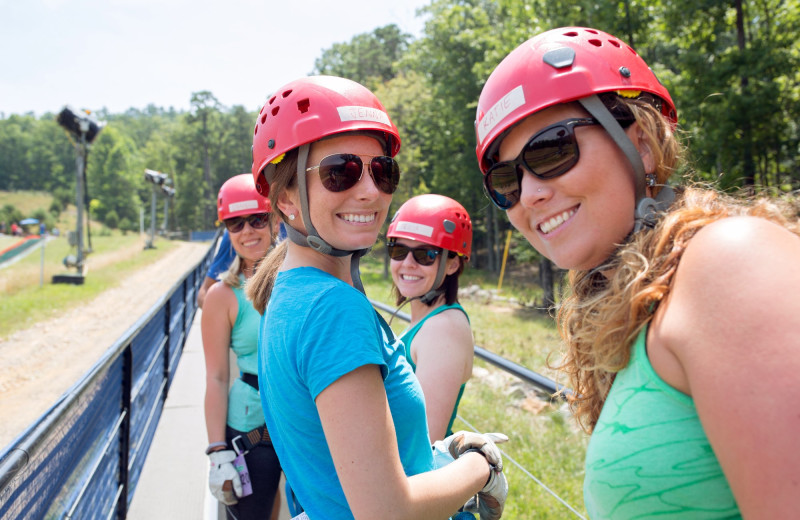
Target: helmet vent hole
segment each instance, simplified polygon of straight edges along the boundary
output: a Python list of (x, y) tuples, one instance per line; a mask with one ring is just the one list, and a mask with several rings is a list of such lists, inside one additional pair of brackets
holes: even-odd
[(613, 46), (617, 48), (620, 48), (621, 46), (619, 42), (615, 40), (608, 40), (608, 44), (609, 43)]
[(305, 98), (297, 103), (298, 110), (302, 113), (306, 113), (309, 109), (310, 105), (310, 102), (308, 98)]
[(268, 114), (266, 113), (264, 113), (261, 118), (261, 124), (263, 125), (265, 122)]
[(273, 108), (271, 112), (273, 116), (276, 116), (278, 114), (280, 107), (281, 106), (277, 106)]
[(269, 99), (268, 104), (273, 104), (276, 99), (276, 96), (273, 96)]
[(602, 46), (602, 42), (600, 40), (596, 39), (591, 39), (587, 41), (589, 42), (588, 43), (597, 47), (601, 47)]
[(292, 92), (292, 90), (290, 89), (288, 90), (287, 90), (282, 93), (282, 97), (285, 98), (289, 96)]
[(578, 36), (577, 32), (573, 32), (575, 31), (571, 32), (568, 32), (564, 34), (564, 36), (573, 37), (574, 37)]

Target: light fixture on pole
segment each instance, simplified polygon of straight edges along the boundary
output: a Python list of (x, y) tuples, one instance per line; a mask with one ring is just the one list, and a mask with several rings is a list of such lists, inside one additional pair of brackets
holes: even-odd
[(151, 210), (150, 229), (150, 235), (148, 240), (145, 245), (145, 249), (151, 249), (155, 248), (154, 242), (155, 234), (156, 208), (157, 194), (168, 182), (168, 178), (167, 174), (148, 169), (145, 169), (144, 175), (146, 180), (152, 184)]
[(77, 246), (77, 254), (65, 257), (63, 262), (66, 267), (77, 269), (77, 275), (53, 275), (53, 283), (65, 283), (82, 284), (84, 280), (85, 268), (84, 258), (85, 254), (83, 240), (84, 210), (85, 202), (84, 198), (86, 177), (85, 170), (89, 146), (94, 140), (105, 125), (105, 122), (98, 122), (88, 110), (76, 111), (67, 105), (57, 116), (57, 121), (66, 131), (76, 150), (76, 196), (77, 220), (75, 234), (71, 244)]

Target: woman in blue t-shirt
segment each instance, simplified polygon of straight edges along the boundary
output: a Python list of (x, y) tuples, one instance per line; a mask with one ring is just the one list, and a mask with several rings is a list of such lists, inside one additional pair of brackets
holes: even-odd
[(256, 121), (253, 151), (253, 171), (260, 193), (269, 195), (273, 208), (284, 220), (288, 237), (262, 263), (247, 290), (257, 310), (264, 312), (259, 343), (259, 375), (261, 399), (267, 423), (290, 488), (306, 515), (312, 519), (372, 519), (384, 517), (445, 520), (477, 493), (482, 519), (500, 518), (507, 490), (498, 449), (487, 435), (460, 432), (443, 443), (456, 461), (435, 471), (421, 388), (392, 332), (363, 294), (357, 261), (374, 243), (386, 216), (400, 173), (394, 157), (401, 145), (397, 131), (377, 97), (358, 83), (337, 77), (321, 76), (300, 79), (281, 87), (266, 103)]
[(406, 357), (417, 375), (424, 393), (430, 439), (436, 441), (453, 434), (452, 427), (465, 386), (472, 374), (474, 343), (467, 313), (458, 302), (458, 280), (471, 254), (472, 228), (470, 216), (461, 204), (445, 195), (425, 194), (411, 198), (402, 205), (394, 216), (387, 232), (387, 247), (390, 258), (394, 292), (399, 306), (410, 302), (411, 321), (408, 329), (401, 334), (400, 339), (405, 346)]

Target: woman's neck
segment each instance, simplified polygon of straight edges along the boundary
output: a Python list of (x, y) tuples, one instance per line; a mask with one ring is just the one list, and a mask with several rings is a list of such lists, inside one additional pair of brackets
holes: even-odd
[(411, 318), (410, 325), (416, 324), (426, 317), (431, 312), (445, 303), (444, 295), (440, 295), (436, 299), (430, 306), (418, 299), (414, 299), (410, 303)]
[(351, 285), (352, 281), (350, 270), (352, 255), (337, 257), (321, 253), (309, 247), (301, 246), (292, 242), (288, 244), (287, 253), (281, 268), (282, 271), (302, 267), (314, 267), (323, 271)]

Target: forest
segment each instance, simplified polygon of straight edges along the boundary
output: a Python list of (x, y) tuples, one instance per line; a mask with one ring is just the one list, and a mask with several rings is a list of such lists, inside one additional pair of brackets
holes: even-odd
[[(378, 95), (401, 132), (402, 146), (398, 159), (403, 174), (390, 213), (412, 195), (429, 192), (443, 193), (460, 201), (470, 213), (476, 231), (474, 265), (497, 271), (509, 223), (483, 194), (475, 154), (474, 120), (477, 101), (485, 78), (509, 51), (539, 32), (559, 26), (576, 25), (598, 28), (620, 37), (642, 55), (669, 90), (678, 108), (680, 136), (688, 151), (688, 167), (673, 182), (693, 181), (713, 184), (721, 189), (773, 196), (795, 196), (800, 189), (800, 0), (721, 0), (433, 0), (417, 14), (425, 21), (422, 34), (415, 38), (391, 24), (323, 49), (308, 74), (334, 74), (362, 82)], [(170, 203), (169, 225), (170, 231), (205, 230), (215, 227), (217, 190), (228, 177), (251, 170), (252, 129), (260, 106), (222, 106), (211, 91), (193, 92), (188, 112), (150, 105), (117, 113), (94, 109), (93, 116), (107, 124), (89, 149), (86, 174), (90, 217), (112, 228), (138, 230), (140, 210), (150, 213), (151, 188), (142, 175), (146, 168), (169, 174), (176, 192)], [(75, 148), (53, 114), (0, 115), (0, 190), (46, 190), (62, 201), (75, 201)], [(536, 260), (535, 252), (515, 239), (510, 256), (517, 261)], [(265, 96), (281, 85), (264, 85)]]

